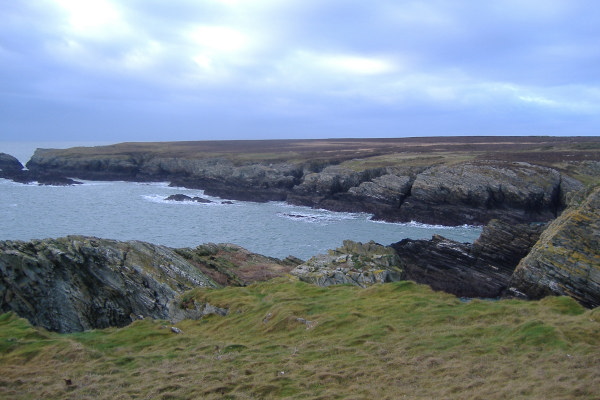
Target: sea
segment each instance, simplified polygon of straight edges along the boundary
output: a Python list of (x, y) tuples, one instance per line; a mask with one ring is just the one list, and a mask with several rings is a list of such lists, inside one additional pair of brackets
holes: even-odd
[[(430, 239), (435, 233), (460, 242), (472, 242), (481, 234), (481, 227), (469, 225), (454, 227), (416, 223), (390, 223), (372, 220), (371, 215), (364, 213), (344, 213), (291, 205), (281, 202), (260, 203), (228, 200), (206, 195), (200, 190), (169, 186), (168, 182), (142, 183), (115, 181), (83, 181), (82, 185), (66, 186), (46, 186), (34, 184), (21, 184), (0, 178), (0, 240), (27, 240), (60, 237), (70, 235), (84, 235), (121, 240), (139, 240), (174, 247), (193, 247), (206, 243), (233, 243), (256, 253), (279, 258), (294, 256), (304, 260), (340, 246), (347, 239), (363, 242), (373, 241), (386, 245), (405, 239)], [(0, 151), (14, 155), (25, 165), (36, 147), (49, 148), (61, 148), (110, 144), (101, 142), (0, 142)], [(165, 199), (172, 194), (205, 197), (213, 202), (207, 203), (170, 201)]]

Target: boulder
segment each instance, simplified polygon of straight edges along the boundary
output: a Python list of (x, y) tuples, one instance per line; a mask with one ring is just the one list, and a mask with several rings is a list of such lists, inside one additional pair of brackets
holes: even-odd
[(510, 281), (509, 296), (523, 296), (533, 299), (538, 299), (550, 295), (563, 295), (572, 297), (586, 307), (592, 308), (600, 306), (600, 187), (596, 187), (583, 196), (573, 199), (572, 205), (545, 230), (529, 254), (521, 260)]
[(175, 194), (167, 197), (165, 200), (170, 201), (176, 201), (181, 202), (185, 201), (203, 203), (212, 203), (212, 201), (205, 198), (200, 197), (196, 196), (192, 197), (184, 194)]

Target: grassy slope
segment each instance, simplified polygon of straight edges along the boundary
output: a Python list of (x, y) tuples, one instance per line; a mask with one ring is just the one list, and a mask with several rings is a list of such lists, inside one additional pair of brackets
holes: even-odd
[[(91, 399), (282, 398), (396, 399), (401, 398), (511, 399), (522, 398), (556, 399), (600, 398), (600, 310), (585, 310), (570, 298), (548, 298), (539, 302), (508, 301), (463, 303), (450, 295), (434, 292), (426, 287), (406, 282), (378, 285), (367, 289), (345, 286), (321, 288), (284, 278), (246, 287), (191, 291), (186, 298), (231, 308), (227, 317), (212, 316), (201, 321), (185, 321), (177, 325), (185, 333), (174, 334), (160, 321), (139, 321), (126, 328), (101, 330), (69, 335), (52, 334), (31, 328), (26, 322), (8, 313), (0, 317), (0, 398), (28, 399), (47, 398)], [(71, 379), (72, 385), (66, 385), (63, 379)]]

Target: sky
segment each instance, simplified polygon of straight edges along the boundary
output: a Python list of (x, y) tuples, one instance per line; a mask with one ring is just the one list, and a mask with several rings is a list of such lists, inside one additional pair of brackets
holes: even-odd
[(369, 0), (14, 0), (3, 0), (0, 5), (0, 141), (142, 141), (299, 138), (441, 136), (452, 135), (600, 135), (600, 3), (596, 0)]

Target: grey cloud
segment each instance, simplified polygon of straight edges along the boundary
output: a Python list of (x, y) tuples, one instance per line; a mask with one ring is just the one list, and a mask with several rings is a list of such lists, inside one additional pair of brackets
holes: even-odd
[[(598, 79), (600, 10), (592, 1), (581, 0), (472, 2), (435, 0), (427, 2), (380, 0), (370, 2), (348, 1), (291, 0), (286, 2), (245, 0), (240, 2), (135, 0), (115, 3), (122, 14), (120, 20), (98, 32), (70, 32), (66, 15), (50, 2), (9, 2), (3, 6), (0, 28), (0, 138), (45, 137), (76, 139), (81, 135), (102, 135), (124, 140), (195, 139), (222, 137), (278, 137), (389, 136), (436, 134), (595, 134), (600, 118), (594, 110), (600, 107), (600, 83)], [(189, 29), (201, 26), (225, 27), (246, 37), (249, 43), (213, 45), (224, 38), (194, 41)]]

